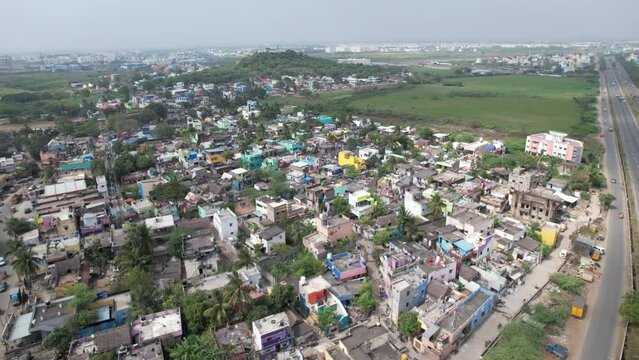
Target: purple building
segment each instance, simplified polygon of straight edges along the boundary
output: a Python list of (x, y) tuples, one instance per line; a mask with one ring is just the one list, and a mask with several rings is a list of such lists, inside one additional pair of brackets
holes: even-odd
[(252, 325), (253, 336), (256, 350), (259, 354), (260, 359), (270, 359), (275, 357), (277, 352), (284, 350), (293, 344), (294, 339), (287, 315), (283, 312), (274, 314), (253, 322)]

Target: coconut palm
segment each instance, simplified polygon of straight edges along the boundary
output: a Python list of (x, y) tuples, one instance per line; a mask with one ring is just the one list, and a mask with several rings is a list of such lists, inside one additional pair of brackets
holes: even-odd
[(17, 275), (24, 278), (25, 286), (29, 289), (31, 286), (31, 281), (33, 276), (37, 274), (37, 271), (39, 267), (38, 264), (39, 259), (35, 255), (30, 247), (23, 247), (15, 254), (15, 258), (12, 263), (12, 265)]
[(26, 247), (25, 243), (21, 240), (15, 237), (10, 239), (6, 242), (7, 251), (6, 249), (6, 255), (9, 256), (16, 256), (22, 249)]
[(414, 231), (415, 223), (415, 219), (411, 214), (407, 212), (405, 206), (401, 205), (398, 210), (398, 223), (402, 231), (407, 232), (405, 231), (410, 231), (410, 232)]
[(236, 312), (242, 312), (250, 301), (250, 296), (251, 288), (245, 285), (242, 279), (240, 278), (238, 273), (235, 270), (229, 277), (229, 282), (224, 289), (224, 294), (223, 298), (225, 303), (226, 303)]
[(443, 208), (445, 207), (445, 203), (441, 197), (438, 193), (434, 193), (436, 194), (433, 194), (429, 202), (428, 203), (428, 208), (430, 209), (431, 213), (432, 219), (438, 219), (442, 217), (444, 212)]
[(255, 264), (255, 258), (248, 249), (244, 246), (238, 251), (238, 259), (234, 264), (234, 268), (237, 269), (241, 268), (245, 266), (249, 266)]
[(145, 225), (134, 225), (127, 228), (127, 232), (126, 241), (116, 257), (116, 263), (121, 271), (127, 271), (134, 268), (144, 268), (150, 263), (153, 249), (153, 242)]
[(223, 294), (218, 290), (214, 290), (209, 300), (205, 301), (204, 307), (207, 309), (203, 312), (205, 316), (211, 319), (211, 322), (214, 327), (220, 326), (228, 322), (228, 307), (223, 298)]

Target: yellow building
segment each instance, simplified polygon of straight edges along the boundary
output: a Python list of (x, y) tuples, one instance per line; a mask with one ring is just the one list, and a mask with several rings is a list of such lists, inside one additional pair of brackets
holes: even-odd
[(556, 245), (559, 238), (560, 229), (560, 225), (555, 223), (550, 222), (546, 222), (541, 228), (538, 233), (540, 234), (542, 244), (554, 248)]
[(227, 160), (226, 159), (223, 155), (224, 154), (211, 153), (207, 153), (205, 154), (207, 162), (211, 164), (218, 164), (223, 163)]
[(351, 151), (345, 150), (338, 153), (338, 164), (341, 166), (354, 166), (358, 171), (362, 171), (365, 166), (365, 161), (362, 159), (354, 155)]

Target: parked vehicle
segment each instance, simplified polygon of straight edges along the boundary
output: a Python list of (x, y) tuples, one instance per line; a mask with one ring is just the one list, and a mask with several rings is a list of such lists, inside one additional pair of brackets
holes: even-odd
[(11, 302), (14, 306), (20, 305), (22, 302), (22, 293), (19, 287), (15, 287), (15, 288), (10, 289), (9, 298)]
[(1, 282), (0, 283), (0, 293), (2, 293), (6, 291), (7, 289), (7, 283), (3, 281)]
[(605, 255), (606, 251), (604, 247), (602, 247), (597, 245), (593, 247), (595, 248), (593, 249), (598, 250), (601, 255)]
[(625, 213), (621, 212), (619, 214), (619, 219), (623, 219), (624, 218), (624, 214)]
[(569, 353), (567, 348), (558, 344), (554, 343), (550, 343), (545, 346), (545, 350), (550, 353), (561, 359), (567, 359)]

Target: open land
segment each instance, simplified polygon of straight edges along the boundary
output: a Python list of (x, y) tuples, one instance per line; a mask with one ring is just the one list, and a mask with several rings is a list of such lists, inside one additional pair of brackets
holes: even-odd
[(490, 128), (506, 132), (521, 131), (528, 133), (553, 129), (570, 133), (571, 127), (579, 122), (579, 108), (574, 98), (596, 94), (596, 85), (583, 76), (565, 77), (548, 77), (532, 75), (511, 75), (506, 76), (476, 77), (458, 79), (463, 86), (447, 86), (440, 84), (428, 84), (362, 92), (350, 91), (346, 92), (321, 94), (311, 99), (296, 97), (279, 98), (273, 101), (295, 105), (309, 104), (329, 108), (344, 106), (358, 113), (385, 120), (390, 123), (417, 125), (428, 123), (432, 125), (451, 123), (462, 126)]

